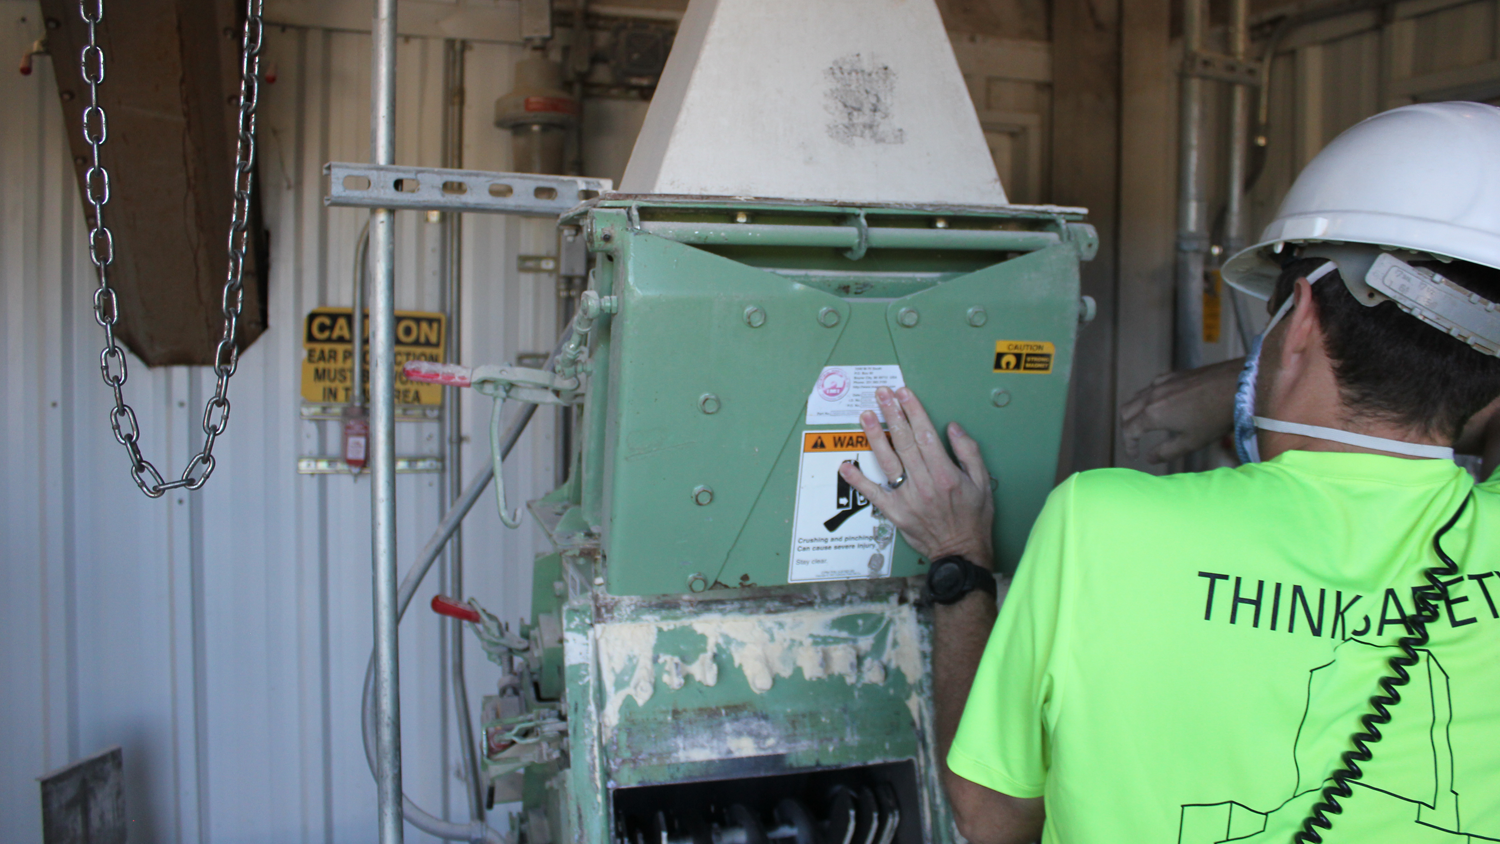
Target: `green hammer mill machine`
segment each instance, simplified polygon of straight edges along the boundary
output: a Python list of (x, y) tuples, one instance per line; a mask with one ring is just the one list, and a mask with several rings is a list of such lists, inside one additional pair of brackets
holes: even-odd
[(484, 707), (483, 767), (501, 798), (523, 802), (517, 832), (527, 844), (917, 843), (955, 841), (934, 744), (930, 609), (921, 600), (926, 564), (836, 471), (847, 460), (881, 479), (856, 420), (879, 385), (912, 386), (939, 426), (956, 419), (979, 441), (997, 487), (996, 545), (1002, 566), (1013, 567), (1054, 479), (1075, 337), (1093, 304), (1079, 295), (1079, 262), (1092, 258), (1097, 242), (1080, 209), (1007, 204), (940, 21), (930, 0), (693, 0), (620, 190), (579, 205), (559, 220), (592, 257), (572, 336), (549, 371), (485, 366), (462, 376), (490, 396), (571, 406), (576, 434), (567, 483), (528, 507), (554, 546), (534, 563), (531, 615), (513, 630), (489, 616), (475, 627), (508, 676)]

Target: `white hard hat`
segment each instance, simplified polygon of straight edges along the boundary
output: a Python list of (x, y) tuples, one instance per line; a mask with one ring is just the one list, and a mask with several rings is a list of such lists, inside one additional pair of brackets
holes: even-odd
[(1286, 244), (1360, 244), (1463, 261), (1500, 269), (1500, 108), (1471, 102), (1408, 105), (1370, 117), (1339, 135), (1302, 170), (1258, 244), (1236, 254), (1221, 267), (1224, 280), (1257, 298), (1269, 299), (1281, 268), (1274, 255)]

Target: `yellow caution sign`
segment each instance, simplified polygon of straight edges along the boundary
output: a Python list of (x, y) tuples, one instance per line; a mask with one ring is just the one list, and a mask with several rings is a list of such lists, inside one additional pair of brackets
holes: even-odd
[[(346, 403), (351, 399), (353, 380), (352, 309), (322, 307), (310, 311), (305, 320), (301, 388), (302, 399), (309, 402)], [(425, 384), (407, 380), (402, 373), (403, 364), (410, 359), (444, 362), (445, 334), (445, 315), (438, 313), (397, 311), (396, 316), (396, 404), (437, 406), (441, 404), (443, 386), (436, 384)], [(362, 384), (368, 397), (369, 361), (367, 345)], [(369, 320), (367, 316), (364, 325), (368, 341)]]
[(1054, 344), (1046, 341), (1011, 341), (1004, 340), (996, 342), (993, 372), (1047, 374), (1052, 372), (1055, 350)]
[(1222, 319), (1222, 276), (1220, 270), (1212, 270), (1204, 272), (1204, 280), (1202, 314), (1202, 337), (1204, 343), (1218, 343), (1220, 338)]

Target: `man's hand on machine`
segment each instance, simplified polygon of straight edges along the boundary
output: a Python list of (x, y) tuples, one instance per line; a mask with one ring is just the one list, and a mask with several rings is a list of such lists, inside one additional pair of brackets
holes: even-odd
[(1233, 404), (1239, 375), (1245, 359), (1237, 358), (1183, 372), (1170, 372), (1159, 376), (1121, 407), (1122, 436), (1127, 454), (1133, 457), (1139, 454), (1141, 439), (1151, 432), (1162, 431), (1169, 435), (1146, 454), (1147, 462), (1162, 463), (1188, 454), (1215, 442), (1233, 429)]
[(958, 461), (952, 459), (920, 402), (905, 386), (894, 392), (882, 386), (875, 393), (890, 432), (888, 440), (874, 412), (865, 411), (859, 419), (879, 466), (890, 480), (886, 486), (874, 483), (849, 462), (840, 467), (840, 475), (898, 527), (912, 548), (930, 560), (956, 554), (987, 568), (993, 568), (991, 529), (994, 511), (990, 480), (977, 443), (956, 423), (948, 425), (948, 437)]

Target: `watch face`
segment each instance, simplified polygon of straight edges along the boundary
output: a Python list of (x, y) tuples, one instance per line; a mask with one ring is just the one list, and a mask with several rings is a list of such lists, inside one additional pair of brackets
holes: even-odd
[(930, 575), (931, 590), (935, 597), (944, 598), (955, 595), (962, 590), (965, 584), (965, 573), (961, 564), (952, 560), (945, 560), (932, 569)]

